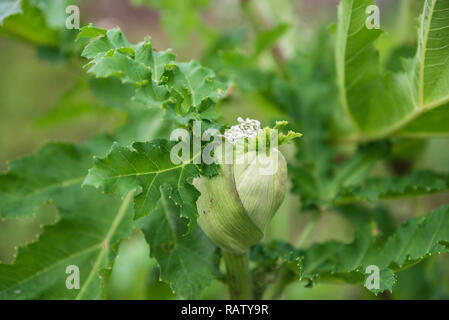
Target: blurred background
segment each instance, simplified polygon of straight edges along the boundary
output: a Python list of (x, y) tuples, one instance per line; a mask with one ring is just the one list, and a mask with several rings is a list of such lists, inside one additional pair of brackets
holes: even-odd
[[(173, 48), (179, 60), (196, 59), (209, 66), (216, 67), (214, 57), (221, 48), (234, 45), (246, 50), (253, 50), (256, 29), (288, 25), (278, 41), (280, 59), (296, 59), (304, 72), (304, 77), (314, 77), (316, 86), (304, 83), (305, 94), (320, 96), (321, 89), (327, 92), (326, 99), (318, 103), (338, 104), (332, 67), (332, 26), (336, 21), (338, 0), (254, 0), (255, 9), (247, 13), (239, 0), (192, 0), (186, 1), (104, 0), (86, 1), (80, 3), (82, 24), (93, 23), (98, 27), (109, 28), (119, 26), (133, 43), (140, 41), (146, 36), (152, 36), (155, 49)], [(109, 131), (122, 124), (125, 116), (118, 110), (111, 110), (92, 103), (90, 99), (77, 93), (84, 87), (82, 66), (85, 62), (78, 58), (51, 57), (49, 52), (7, 34), (0, 34), (0, 173), (8, 169), (8, 161), (32, 152), (47, 141), (82, 142), (96, 133)], [(306, 288), (304, 283), (298, 282), (290, 285), (282, 298), (289, 299), (449, 299), (449, 256), (441, 255), (429, 259), (399, 274), (399, 280), (393, 293), (375, 297), (360, 285), (320, 284), (312, 288)], [(149, 258), (148, 246), (140, 233), (136, 232), (122, 243), (112, 276), (109, 295), (110, 299), (176, 299), (167, 285), (159, 281), (159, 271), (154, 260)], [(414, 51), (417, 18), (422, 8), (422, 1), (376, 0), (381, 9), (381, 28), (387, 31), (378, 44), (384, 64), (390, 63), (391, 45), (399, 40), (404, 46), (398, 49), (402, 54), (413, 55)], [(57, 218), (56, 209), (49, 204), (34, 217), (0, 221), (0, 262), (11, 263), (19, 246), (37, 239), (43, 225), (53, 223)], [(236, 92), (232, 98), (219, 106), (223, 123), (233, 124), (238, 116), (256, 118), (267, 124), (281, 114), (278, 109), (254, 90), (249, 89), (244, 92)], [(446, 138), (427, 140), (406, 140), (397, 144), (398, 154), (414, 157), (413, 168), (429, 168), (446, 171), (449, 163), (449, 144)], [(298, 196), (289, 195), (271, 224), (264, 241), (278, 239), (296, 243), (310, 217), (307, 212), (300, 212)], [(329, 212), (324, 214), (305, 245), (318, 241), (333, 239), (350, 242), (356, 227), (339, 215)], [(400, 223), (416, 215), (427, 213), (448, 199), (448, 194), (417, 199), (388, 201), (385, 205), (394, 209), (396, 222)], [(227, 288), (215, 279), (211, 286), (202, 293), (202, 299), (227, 299)], [(276, 63), (270, 54), (261, 53), (257, 58), (257, 64), (263, 68), (276, 68)], [(311, 58), (309, 54), (319, 55), (321, 60), (326, 62), (324, 67)], [(288, 157), (294, 157), (294, 147), (284, 150)], [(396, 165), (400, 167), (404, 164), (399, 156)], [(401, 148), (412, 152), (402, 152)]]

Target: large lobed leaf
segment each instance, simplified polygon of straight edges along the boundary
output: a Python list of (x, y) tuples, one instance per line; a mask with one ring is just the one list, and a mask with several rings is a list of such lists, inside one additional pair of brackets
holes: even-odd
[(381, 199), (387, 199), (425, 195), (449, 191), (449, 174), (439, 173), (431, 171), (418, 171), (405, 176), (396, 178), (392, 177), (384, 178), (372, 178), (359, 185), (343, 188), (337, 196), (335, 200), (336, 203), (341, 203), (359, 201), (366, 201), (375, 202)]
[(101, 159), (96, 157), (94, 166), (89, 171), (84, 183), (97, 187), (102, 187), (106, 192), (116, 194), (122, 197), (135, 188), (137, 191), (134, 203), (136, 218), (144, 217), (154, 210), (161, 196), (160, 187), (164, 185), (174, 190), (173, 198), (181, 208), (181, 216), (189, 219), (194, 223), (197, 215), (195, 203), (199, 193), (191, 183), (194, 178), (199, 176), (200, 172), (196, 165), (192, 163), (193, 159), (188, 162), (183, 162), (175, 165), (170, 158), (170, 151), (176, 143), (163, 140), (156, 140), (149, 142), (141, 143), (137, 142), (130, 147), (123, 147), (115, 143), (107, 156)]
[(411, 82), (414, 89), (414, 97), (416, 102), (420, 107), (411, 117), (416, 119), (403, 128), (402, 133), (408, 135), (439, 135), (449, 133), (447, 122), (449, 119), (449, 69), (448, 65), (449, 47), (449, 30), (447, 26), (449, 19), (449, 1), (445, 0), (427, 0), (424, 5), (423, 12), (420, 19), (420, 26), (418, 36), (418, 49), (411, 68)]
[(367, 20), (366, 7), (375, 4), (373, 0), (342, 0), (338, 9), (338, 24), (335, 53), (338, 81), (342, 105), (348, 116), (362, 136), (371, 137), (384, 135), (414, 110), (415, 106), (413, 102), (407, 85), (408, 77), (404, 74), (384, 74), (380, 68), (378, 51), (374, 46), (374, 41), (382, 34), (380, 29), (368, 29), (365, 24)]
[(58, 143), (54, 143), (46, 145), (32, 155), (24, 157), (14, 161), (10, 165), (10, 169), (6, 174), (0, 175), (0, 217), (6, 218), (21, 217), (33, 214), (45, 204), (49, 202), (57, 202), (61, 199), (68, 198), (73, 190), (71, 187), (75, 186), (79, 187), (85, 178), (88, 169), (92, 166), (93, 162), (92, 158), (94, 154), (101, 154), (101, 149), (95, 150), (98, 144), (91, 145), (87, 144), (79, 147), (70, 144)]
[(215, 253), (217, 249), (208, 238), (203, 233), (200, 228), (195, 228), (193, 232), (186, 234), (188, 231), (187, 220), (179, 217), (180, 206), (176, 204), (176, 200), (177, 196), (172, 188), (164, 185), (160, 187), (161, 197), (157, 204), (156, 209), (148, 216), (137, 221), (137, 225), (141, 227), (150, 246), (150, 255), (156, 259), (160, 267), (160, 276), (163, 281), (169, 283), (174, 292), (186, 298), (191, 299), (196, 298), (201, 292), (210, 282), (217, 271), (218, 258)]
[[(0, 265), (0, 297), (10, 299), (24, 298), (29, 299), (41, 298), (88, 299), (100, 297), (100, 276), (106, 276), (114, 259), (115, 253), (113, 249), (123, 237), (128, 235), (133, 226), (134, 214), (132, 209), (133, 189), (123, 195), (122, 201), (112, 196), (103, 194), (88, 186), (81, 189), (81, 185), (94, 161), (94, 155), (105, 157), (114, 139), (126, 145), (136, 140), (145, 140), (158, 135), (157, 129), (162, 123), (156, 113), (137, 109), (135, 114), (131, 113), (130, 123), (121, 128), (114, 137), (101, 135), (90, 140), (80, 146), (58, 143), (48, 144), (32, 155), (13, 161), (10, 165), (10, 171), (0, 176), (0, 216), (10, 218), (34, 214), (43, 205), (49, 202), (54, 203), (59, 210), (60, 220), (53, 226), (45, 227), (40, 239), (35, 243), (20, 249), (16, 262), (12, 265)], [(197, 227), (186, 235), (188, 227), (187, 220), (180, 217), (181, 206), (186, 215), (193, 214), (195, 200), (199, 193), (188, 182), (188, 175), (197, 171), (196, 167), (190, 167), (179, 170), (178, 174), (160, 176), (155, 180), (172, 183), (177, 188), (169, 193), (172, 221), (177, 221), (176, 238), (179, 247), (183, 249), (182, 254), (178, 253), (180, 259), (202, 252), (203, 259), (195, 259), (195, 263), (183, 268), (183, 264), (175, 264), (163, 254), (156, 254), (161, 247), (153, 246), (151, 253), (158, 261), (163, 274), (163, 280), (169, 282), (177, 293), (184, 297), (192, 297), (200, 292), (209, 282), (216, 271), (211, 267), (216, 262), (215, 248), (201, 233)], [(151, 157), (142, 161), (163, 168), (169, 154), (162, 150), (166, 142), (141, 144)], [(65, 285), (65, 279), (69, 276), (65, 273), (66, 267), (73, 264), (77, 265), (81, 272), (81, 290), (68, 290)], [(155, 205), (154, 219), (144, 220), (143, 229), (159, 228), (161, 220), (161, 204), (155, 196), (146, 206)], [(201, 270), (202, 279), (191, 282), (190, 273), (186, 273), (186, 268), (192, 270)], [(167, 238), (149, 240), (150, 244), (168, 242)], [(116, 144), (113, 150), (121, 148)], [(190, 282), (190, 287), (182, 285)], [(165, 183), (162, 188), (168, 188)]]
[(373, 231), (370, 225), (363, 226), (356, 232), (353, 242), (346, 244), (334, 241), (314, 244), (306, 250), (293, 249), (289, 244), (275, 243), (269, 244), (268, 246), (256, 249), (255, 261), (261, 261), (260, 255), (264, 256), (268, 262), (275, 263), (287, 263), (289, 268), (294, 267), (296, 262), (297, 267), (294, 273), (299, 275), (299, 280), (308, 280), (312, 283), (322, 281), (342, 281), (350, 283), (364, 283), (367, 278), (366, 268), (371, 265), (378, 266), (380, 273), (380, 285), (379, 289), (374, 288), (369, 290), (376, 294), (387, 290), (391, 291), (396, 279), (395, 273), (415, 264), (432, 255), (449, 252), (449, 206), (445, 205), (425, 216), (412, 219), (402, 225), (384, 241), (379, 241), (378, 237), (373, 235)]
[[(54, 225), (45, 227), (38, 241), (20, 249), (16, 260), (13, 265), (0, 264), (0, 299), (100, 299), (101, 273), (105, 270), (111, 268), (119, 241), (130, 234), (133, 225), (131, 200), (132, 194), (122, 201), (110, 196), (103, 195), (91, 188), (81, 189), (79, 184), (71, 187), (71, 195), (58, 202), (60, 220)], [(80, 274), (80, 289), (67, 289), (66, 280), (69, 276), (66, 272), (68, 266), (78, 266)]]
[[(374, 0), (342, 0), (338, 10), (338, 27), (336, 41), (336, 63), (342, 106), (363, 139), (377, 139), (397, 133), (408, 135), (448, 134), (447, 128), (444, 124), (449, 120), (449, 115), (447, 107), (449, 96), (448, 65), (447, 61), (449, 46), (449, 31), (446, 27), (449, 20), (449, 0), (426, 0), (419, 30), (418, 49), (414, 61), (404, 61), (404, 71), (393, 73), (382, 70), (379, 61), (379, 54), (374, 45), (381, 32), (377, 29), (368, 29), (365, 25), (368, 15), (365, 11), (367, 7), (374, 4)], [(439, 121), (433, 124), (431, 120), (438, 117)]]
[[(19, 217), (33, 214), (43, 205), (49, 202), (54, 203), (59, 211), (59, 221), (54, 225), (45, 227), (39, 241), (19, 249), (18, 256), (13, 265), (0, 264), (0, 299), (36, 299), (40, 298), (67, 299), (100, 298), (100, 274), (106, 269), (110, 268), (115, 255), (114, 248), (122, 238), (127, 237), (132, 229), (133, 216), (131, 203), (132, 193), (122, 201), (110, 196), (105, 196), (90, 188), (81, 189), (81, 185), (87, 170), (92, 164), (93, 154), (102, 154), (112, 142), (106, 137), (102, 136), (93, 139), (80, 146), (58, 143), (48, 144), (34, 154), (12, 162), (10, 171), (0, 176), (1, 185), (0, 202), (0, 212), (2, 217)], [(80, 273), (80, 290), (69, 290), (66, 286), (66, 268), (71, 265), (79, 266)]]
[(133, 84), (136, 88), (135, 99), (148, 106), (165, 107), (172, 107), (180, 118), (191, 114), (195, 118), (200, 118), (202, 113), (214, 106), (215, 101), (222, 97), (226, 88), (216, 77), (213, 71), (193, 61), (184, 63), (175, 63), (175, 57), (170, 50), (159, 52), (153, 50), (151, 39), (147, 38), (136, 45), (130, 44), (119, 28), (109, 30), (99, 29), (90, 25), (82, 29), (78, 37), (87, 37), (91, 39), (83, 51), (82, 55), (89, 60), (89, 72), (101, 78), (117, 77), (124, 83)]
[[(65, 144), (48, 144), (32, 155), (12, 162), (10, 171), (0, 176), (0, 216), (10, 218), (34, 214), (44, 204), (51, 202), (59, 209), (60, 219), (57, 224), (46, 228), (38, 241), (20, 250), (17, 260), (13, 265), (0, 265), (0, 298), (100, 298), (100, 276), (107, 277), (115, 255), (114, 249), (122, 238), (128, 236), (133, 225), (133, 218), (155, 213), (142, 223), (145, 231), (155, 229), (166, 232), (172, 238), (162, 237), (156, 239), (147, 234), (147, 239), (152, 247), (152, 255), (159, 261), (162, 279), (170, 283), (173, 289), (183, 297), (195, 297), (208, 284), (215, 273), (215, 248), (195, 226), (196, 212), (195, 203), (199, 193), (191, 184), (192, 179), (200, 174), (199, 168), (190, 162), (174, 166), (170, 159), (170, 149), (175, 144), (162, 139), (144, 143), (135, 143), (129, 148), (121, 147), (117, 142), (104, 158), (113, 140), (126, 144), (160, 135), (160, 126), (168, 124), (166, 117), (163, 122), (157, 109), (131, 108), (129, 116), (130, 122), (118, 131), (113, 137), (104, 135), (92, 139), (80, 146)], [(223, 92), (212, 71), (202, 67), (196, 62), (174, 64), (172, 54), (168, 51), (160, 53), (153, 51), (149, 40), (134, 46), (129, 44), (118, 29), (107, 31), (90, 26), (83, 29), (80, 35), (93, 38), (83, 53), (91, 59), (91, 68), (102, 77), (118, 77), (122, 83), (109, 79), (93, 81), (94, 91), (104, 92), (104, 87), (111, 83), (123, 89), (127, 99), (108, 101), (111, 106), (121, 108), (122, 103), (128, 104), (130, 85), (138, 90), (136, 99), (151, 106), (173, 106), (173, 110), (184, 113), (176, 119), (184, 124), (202, 112), (208, 117), (215, 114), (209, 112)], [(81, 270), (81, 290), (68, 290), (65, 286), (66, 266), (76, 264)], [(121, 195), (122, 201), (80, 185), (84, 181)], [(167, 258), (164, 248), (177, 241), (176, 250)], [(167, 219), (166, 229), (159, 229), (162, 219)], [(130, 204), (134, 198), (135, 214)], [(169, 230), (174, 221), (177, 229)], [(203, 259), (190, 259), (199, 254)], [(160, 215), (168, 207), (169, 214)], [(104, 157), (94, 161), (93, 156)], [(195, 279), (189, 276), (196, 273)]]
[[(115, 255), (115, 250), (121, 239), (128, 236), (133, 227), (134, 216), (132, 202), (135, 190), (142, 188), (137, 185), (128, 185), (131, 189), (122, 195), (122, 201), (110, 195), (105, 195), (90, 187), (81, 188), (81, 184), (93, 162), (93, 155), (103, 156), (111, 144), (111, 137), (99, 136), (78, 147), (66, 144), (48, 144), (32, 155), (12, 162), (10, 171), (1, 176), (0, 210), (3, 217), (18, 217), (35, 213), (42, 205), (52, 201), (59, 210), (60, 220), (54, 225), (46, 227), (38, 241), (20, 249), (16, 262), (12, 265), (0, 264), (0, 299), (91, 299), (100, 297), (100, 277), (105, 277), (111, 268)], [(154, 196), (155, 189), (151, 189), (151, 200), (142, 202), (143, 206), (153, 211), (151, 218), (139, 220), (139, 226), (146, 230), (152, 230), (146, 236), (152, 248), (151, 253), (159, 262), (163, 281), (171, 283), (174, 290), (183, 297), (194, 298), (207, 285), (215, 274), (215, 248), (195, 226), (180, 215), (196, 214), (194, 205), (198, 192), (190, 183), (189, 175), (198, 175), (197, 169), (192, 165), (180, 166), (177, 173), (167, 174), (172, 168), (164, 167), (167, 154), (163, 148), (167, 145), (163, 142), (157, 143), (140, 144), (153, 158), (144, 161), (168, 172), (154, 175), (154, 185), (166, 192), (158, 202), (160, 195)], [(80, 268), (81, 289), (77, 290), (68, 290), (64, 282), (68, 276), (65, 271), (70, 264)], [(131, 128), (118, 133), (117, 139), (127, 142), (130, 134), (134, 137), (140, 136), (140, 132), (130, 133)], [(172, 252), (176, 262), (166, 254), (176, 240), (176, 250)], [(154, 239), (153, 230), (158, 230), (158, 237)], [(111, 154), (121, 148), (116, 144)], [(165, 228), (161, 228), (163, 220), (167, 218)], [(201, 259), (191, 257), (201, 255)], [(170, 210), (166, 215), (163, 210)], [(190, 224), (191, 230), (187, 235)]]

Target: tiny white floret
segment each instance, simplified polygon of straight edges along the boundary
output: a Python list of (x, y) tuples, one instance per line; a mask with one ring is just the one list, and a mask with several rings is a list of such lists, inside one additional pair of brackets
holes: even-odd
[(240, 117), (238, 117), (237, 120), (239, 124), (233, 126), (229, 129), (225, 131), (224, 136), (227, 141), (233, 144), (242, 139), (246, 138), (255, 137), (261, 130), (260, 126), (260, 122), (257, 120), (247, 118), (244, 120)]

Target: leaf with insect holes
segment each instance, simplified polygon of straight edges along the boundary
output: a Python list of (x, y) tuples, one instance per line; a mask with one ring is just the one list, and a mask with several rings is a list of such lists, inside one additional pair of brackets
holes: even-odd
[(174, 292), (185, 298), (190, 299), (196, 298), (201, 292), (210, 282), (217, 272), (218, 266), (218, 258), (216, 255), (216, 247), (204, 234), (198, 227), (188, 234), (188, 227), (186, 219), (180, 218), (180, 212), (181, 208), (176, 204), (178, 197), (175, 190), (165, 185), (161, 185), (160, 190), (161, 196), (157, 203), (156, 207), (150, 215), (139, 220), (135, 223), (143, 230), (146, 239), (150, 247), (150, 253), (158, 262), (160, 268), (161, 280), (169, 283)]

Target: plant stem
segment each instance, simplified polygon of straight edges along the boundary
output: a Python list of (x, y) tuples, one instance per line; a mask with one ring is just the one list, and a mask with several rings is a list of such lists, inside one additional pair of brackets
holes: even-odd
[(319, 219), (320, 215), (319, 213), (315, 213), (307, 224), (298, 242), (297, 243), (296, 247), (300, 248), (306, 245), (309, 238), (317, 223)]
[(248, 254), (234, 254), (227, 252), (223, 252), (223, 257), (225, 262), (227, 273), (227, 278), (229, 289), (231, 299), (240, 300), (248, 300), (253, 298), (251, 284), (251, 279), (249, 271), (248, 260)]
[(287, 269), (282, 269), (280, 272), (278, 280), (275, 284), (274, 286), (273, 293), (271, 299), (274, 300), (281, 298), (284, 291), (287, 286), (291, 281), (292, 278)]

